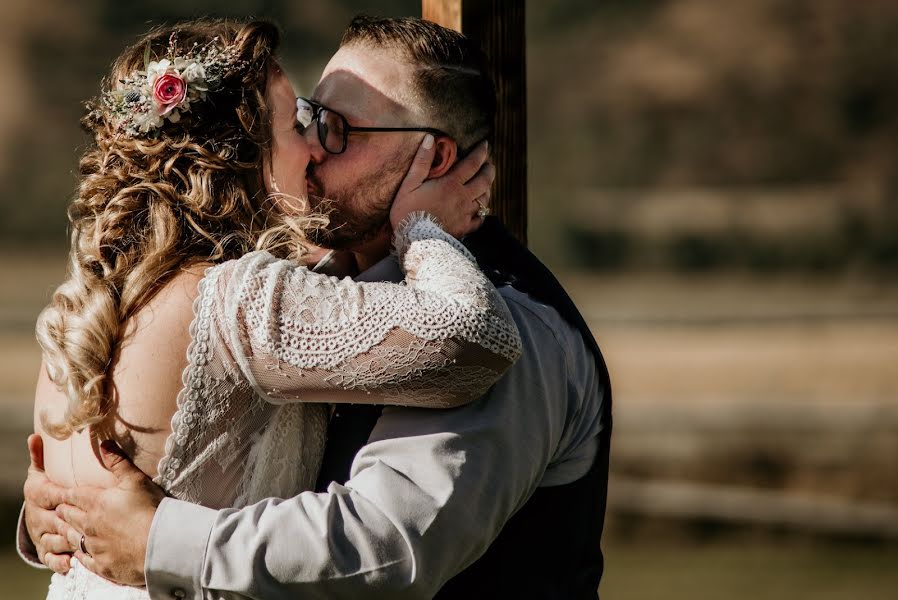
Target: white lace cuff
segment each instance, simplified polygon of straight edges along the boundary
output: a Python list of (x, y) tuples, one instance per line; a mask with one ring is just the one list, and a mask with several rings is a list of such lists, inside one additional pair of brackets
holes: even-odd
[(394, 252), (397, 256), (401, 265), (411, 245), (416, 241), (429, 240), (433, 239), (445, 241), (466, 258), (476, 265), (476, 260), (463, 244), (444, 230), (443, 226), (436, 217), (424, 211), (417, 211), (409, 214), (395, 229), (392, 243)]

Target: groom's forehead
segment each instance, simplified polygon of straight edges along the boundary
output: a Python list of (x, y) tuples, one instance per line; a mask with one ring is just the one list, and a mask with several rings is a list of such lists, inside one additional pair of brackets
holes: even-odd
[(352, 46), (341, 48), (328, 63), (313, 94), (313, 99), (350, 117), (355, 116), (362, 118), (374, 111), (380, 114), (385, 112), (398, 113), (407, 112), (410, 101), (407, 85), (409, 65), (397, 59), (392, 53), (382, 50)]

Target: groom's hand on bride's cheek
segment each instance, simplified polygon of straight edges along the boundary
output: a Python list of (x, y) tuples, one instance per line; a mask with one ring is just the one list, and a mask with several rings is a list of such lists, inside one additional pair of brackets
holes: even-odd
[(70, 560), (73, 550), (62, 533), (63, 523), (54, 510), (65, 498), (66, 488), (52, 483), (44, 472), (42, 438), (37, 433), (28, 437), (28, 446), (31, 460), (26, 481), (23, 489), (25, 501), (24, 519), (28, 534), (34, 544), (37, 556), (41, 562), (54, 571), (64, 574), (69, 570)]
[[(65, 502), (56, 509), (65, 522), (65, 536), (71, 546), (78, 548), (73, 555), (86, 567), (105, 578), (127, 585), (145, 585), (144, 566), (148, 536), (155, 512), (165, 495), (163, 490), (133, 464), (120, 448), (112, 442), (107, 441), (100, 445), (104, 462), (117, 481), (116, 486), (107, 488), (81, 486), (67, 490)], [(81, 550), (82, 536), (85, 552)]]

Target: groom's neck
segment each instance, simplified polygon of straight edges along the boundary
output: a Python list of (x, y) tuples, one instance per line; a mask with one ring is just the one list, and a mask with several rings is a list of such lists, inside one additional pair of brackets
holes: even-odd
[(374, 255), (369, 253), (363, 253), (353, 252), (359, 272), (362, 272), (366, 270), (377, 263), (389, 254), (388, 251), (378, 255)]
[(355, 260), (360, 272), (364, 271), (389, 255), (391, 246), (391, 232), (385, 229), (384, 233), (368, 241), (352, 250)]

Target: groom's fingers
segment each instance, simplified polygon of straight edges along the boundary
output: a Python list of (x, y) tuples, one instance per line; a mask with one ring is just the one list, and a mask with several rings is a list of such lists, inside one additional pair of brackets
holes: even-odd
[(84, 553), (79, 550), (74, 553), (74, 557), (84, 566), (89, 570), (96, 574), (103, 575), (100, 570), (93, 556)]
[(81, 539), (84, 534), (82, 534), (80, 528), (71, 527), (67, 527), (65, 532), (65, 536), (66, 540), (69, 545), (77, 550), (80, 546)]
[(78, 547), (81, 534), (91, 535), (92, 530), (88, 525), (88, 517), (85, 511), (77, 507), (65, 504), (63, 504), (57, 507), (56, 511), (64, 522), (61, 526), (62, 530), (60, 533), (64, 535), (72, 547)]
[(41, 536), (41, 547), (43, 551), (47, 553), (58, 554), (71, 553), (76, 549), (72, 547), (66, 537), (58, 534), (52, 534), (48, 533)]
[(44, 509), (52, 510), (59, 504), (65, 501), (67, 493), (67, 489), (49, 481), (40, 471), (29, 471), (29, 474), (24, 485), (23, 490), (26, 501)]
[[(30, 472), (23, 486), (23, 492), (26, 502), (30, 503), (37, 507), (51, 510), (64, 499), (64, 495), (57, 490), (55, 484), (50, 483), (46, 478), (35, 472)], [(56, 502), (52, 501), (60, 500)]]
[(134, 465), (129, 456), (112, 440), (104, 440), (100, 445), (101, 452), (104, 464), (109, 471), (115, 476), (119, 484), (126, 483), (124, 484), (140, 485), (148, 476)]
[[(97, 574), (104, 575), (104, 573), (98, 571), (95, 562), (94, 552), (99, 555), (103, 553), (103, 547), (102, 540), (97, 538), (93, 538), (88, 534), (83, 534), (74, 528), (70, 528), (67, 534), (67, 542), (75, 548), (73, 555), (76, 558), (86, 567)], [(88, 551), (85, 554), (84, 550)], [(84, 543), (82, 546), (82, 539)]]
[(71, 554), (55, 554), (48, 552), (43, 555), (43, 562), (48, 568), (57, 573), (64, 575), (69, 571), (70, 568)]
[(478, 173), (488, 158), (488, 145), (487, 141), (483, 141), (474, 148), (469, 154), (452, 166), (447, 175), (453, 177), (460, 183), (464, 184), (470, 180)]
[(79, 487), (67, 488), (65, 491), (64, 499), (59, 503), (60, 507), (76, 508), (82, 511), (91, 510), (96, 504), (99, 494), (103, 492), (103, 488), (88, 486), (77, 486)]

